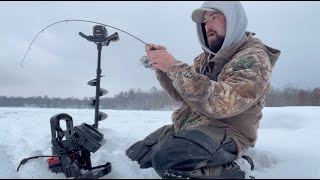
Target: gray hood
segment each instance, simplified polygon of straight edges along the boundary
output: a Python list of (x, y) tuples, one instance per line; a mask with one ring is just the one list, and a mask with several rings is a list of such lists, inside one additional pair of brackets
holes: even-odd
[(226, 34), (225, 39), (221, 48), (218, 52), (235, 44), (241, 40), (245, 35), (247, 28), (248, 21), (243, 7), (239, 1), (207, 1), (203, 3), (200, 9), (194, 10), (192, 14), (192, 19), (196, 24), (198, 38), (203, 49), (205, 51), (211, 54), (216, 55), (208, 48), (210, 47), (206, 46), (204, 37), (206, 36), (206, 32), (202, 28), (201, 23), (203, 23), (203, 13), (206, 11), (214, 11), (214, 9), (221, 11), (225, 15), (226, 19)]

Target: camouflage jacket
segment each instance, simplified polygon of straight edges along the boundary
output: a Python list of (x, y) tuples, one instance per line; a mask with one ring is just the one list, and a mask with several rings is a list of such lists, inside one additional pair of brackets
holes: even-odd
[[(247, 148), (255, 146), (260, 119), (262, 118), (262, 111), (264, 104), (265, 95), (270, 91), (270, 85), (272, 70), (280, 54), (280, 51), (263, 44), (260, 40), (254, 37), (254, 33), (246, 32), (247, 36), (238, 43), (231, 47), (223, 50), (207, 61), (208, 53), (203, 53), (195, 58), (193, 65), (189, 66), (188, 64), (180, 62), (172, 66), (167, 73), (159, 71), (156, 74), (161, 85), (171, 98), (181, 103), (181, 107), (176, 110), (172, 115), (172, 119), (174, 126), (176, 132), (180, 130), (186, 130), (192, 127), (203, 126), (212, 126), (226, 129), (227, 134), (231, 136), (235, 141), (238, 148), (238, 154), (240, 157)], [(224, 62), (226, 62), (216, 80), (212, 80), (207, 76), (202, 74), (206, 65), (212, 63), (215, 67)]]

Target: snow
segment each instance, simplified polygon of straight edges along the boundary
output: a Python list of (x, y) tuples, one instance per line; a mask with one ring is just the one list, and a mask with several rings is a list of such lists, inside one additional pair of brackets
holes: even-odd
[[(320, 148), (319, 138), (320, 134), (319, 127), (320, 107), (266, 107), (263, 111), (264, 114), (259, 131), (258, 141), (255, 148), (249, 150), (246, 154), (250, 155), (255, 164), (255, 168), (252, 172), (248, 163), (242, 159), (238, 161), (242, 169), (247, 172), (247, 178), (252, 175), (256, 178), (320, 178), (320, 155), (318, 152)], [(32, 108), (0, 108), (0, 122), (2, 123), (0, 127), (0, 178), (20, 179), (21, 178), (44, 178), (56, 179), (65, 178), (64, 174), (60, 173), (56, 174), (51, 172), (48, 168), (46, 158), (33, 159), (21, 166), (18, 173), (16, 170), (21, 160), (27, 157), (37, 155), (51, 155), (51, 144), (50, 119), (53, 115), (61, 113), (66, 113), (72, 116), (74, 127), (83, 123), (93, 124), (94, 109), (54, 109)], [(99, 122), (99, 131), (103, 133), (107, 142), (95, 153), (91, 153), (92, 165), (95, 166), (111, 162), (112, 166), (112, 172), (102, 178), (107, 179), (114, 178), (135, 179), (141, 178), (146, 179), (161, 179), (152, 168), (146, 169), (140, 169), (138, 164), (132, 161), (125, 156), (125, 151), (130, 145), (146, 136), (163, 125), (171, 123), (171, 117), (172, 111), (137, 111), (115, 110), (100, 110), (108, 114), (108, 118), (106, 120)]]

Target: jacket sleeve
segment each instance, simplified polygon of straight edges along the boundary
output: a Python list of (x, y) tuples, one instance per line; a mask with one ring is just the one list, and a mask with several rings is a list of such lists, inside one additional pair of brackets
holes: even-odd
[(267, 54), (263, 49), (253, 47), (242, 51), (235, 55), (223, 69), (217, 82), (211, 80), (206, 76), (198, 73), (190, 66), (186, 64), (178, 64), (171, 67), (168, 72), (168, 76), (172, 81), (172, 85), (181, 96), (192, 108), (209, 117), (219, 119), (234, 116), (248, 109), (255, 104), (257, 100), (263, 96), (270, 82), (272, 68), (271, 65), (270, 60)]
[(183, 100), (181, 96), (176, 90), (174, 86), (172, 85), (172, 81), (167, 75), (167, 73), (160, 71), (156, 71), (156, 75), (159, 82), (162, 87), (168, 95), (169, 97), (178, 102), (182, 102)]
[[(158, 80), (160, 83), (162, 87), (169, 96), (170, 97), (174, 100), (178, 102), (182, 102), (184, 100), (179, 93), (172, 84), (173, 80), (168, 77), (167, 73), (165, 73), (161, 71), (156, 71), (156, 75)], [(201, 59), (205, 57), (205, 55), (206, 54), (202, 53), (194, 59), (195, 66), (190, 66), (190, 68), (195, 68), (197, 72), (198, 70), (199, 72), (199, 68), (200, 64), (199, 63)], [(178, 65), (184, 64), (180, 61), (177, 61), (175, 65), (175, 66)]]

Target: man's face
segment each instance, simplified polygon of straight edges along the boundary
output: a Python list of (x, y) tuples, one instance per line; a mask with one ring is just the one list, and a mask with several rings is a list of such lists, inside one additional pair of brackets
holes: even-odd
[(204, 14), (204, 21), (206, 33), (208, 41), (209, 47), (214, 53), (217, 53), (220, 49), (223, 43), (226, 33), (226, 19), (223, 13), (219, 11), (212, 12), (208, 11), (207, 10)]

